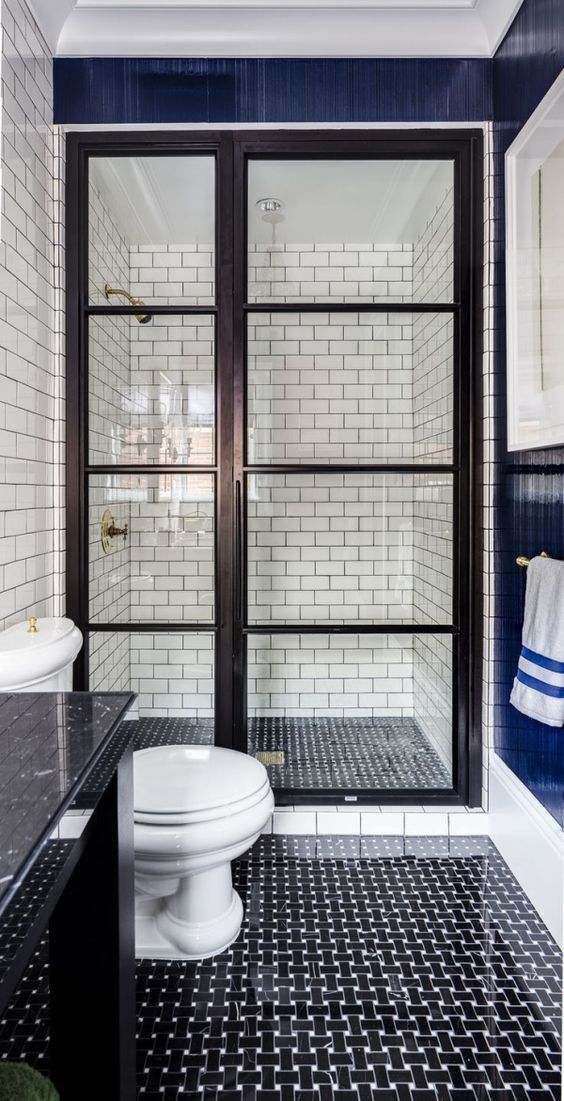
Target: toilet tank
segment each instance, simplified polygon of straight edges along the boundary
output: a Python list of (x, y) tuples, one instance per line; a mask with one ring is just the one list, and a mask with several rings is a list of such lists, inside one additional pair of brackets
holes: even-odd
[(19, 623), (0, 633), (0, 692), (64, 692), (72, 690), (72, 669), (73, 663), (82, 646), (82, 635), (71, 619), (46, 617), (35, 620), (35, 630), (30, 629), (30, 621)]

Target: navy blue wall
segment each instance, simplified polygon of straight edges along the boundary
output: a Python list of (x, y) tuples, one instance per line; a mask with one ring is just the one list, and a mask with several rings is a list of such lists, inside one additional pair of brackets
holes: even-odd
[(493, 60), (494, 136), (496, 184), (496, 292), (498, 348), (496, 352), (497, 374), (497, 409), (500, 443), (496, 491), (497, 555), (500, 571), (496, 607), (497, 626), (494, 747), (499, 755), (556, 818), (564, 826), (564, 731), (524, 718), (507, 703), (519, 653), (525, 580), (524, 571), (515, 566), (515, 554), (533, 555), (544, 549), (555, 557), (564, 558), (564, 449), (507, 454), (505, 446), (505, 342), (504, 193), (504, 152), (542, 98), (564, 65), (564, 0), (526, 0)]
[(487, 59), (192, 59), (81, 58), (54, 60), (55, 123), (102, 123), (110, 126), (117, 123), (342, 122), (480, 121), (491, 116), (491, 62)]

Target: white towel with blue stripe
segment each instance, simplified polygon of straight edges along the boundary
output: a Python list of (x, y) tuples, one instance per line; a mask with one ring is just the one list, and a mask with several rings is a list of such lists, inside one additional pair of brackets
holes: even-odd
[(521, 653), (510, 699), (514, 707), (527, 716), (554, 727), (564, 726), (564, 562), (538, 556), (532, 559), (527, 568), (526, 594)]

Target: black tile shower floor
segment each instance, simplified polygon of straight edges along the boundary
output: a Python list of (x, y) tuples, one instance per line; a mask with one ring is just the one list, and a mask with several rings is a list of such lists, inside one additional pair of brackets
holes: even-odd
[[(249, 720), (249, 752), (282, 754), (282, 762), (266, 764), (272, 786), (277, 789), (316, 789), (324, 791), (339, 789), (408, 789), (451, 788), (451, 779), (438, 754), (413, 718), (261, 718)], [(213, 742), (213, 719), (141, 718), (137, 723), (137, 748), (181, 742)]]
[[(560, 1101), (560, 1055), (561, 955), (548, 933), (492, 844), (481, 840), (482, 853), (461, 838), (449, 856), (437, 856), (437, 839), (420, 840), (418, 856), (389, 856), (385, 839), (268, 837), (263, 837), (234, 867), (234, 878), (245, 904), (245, 920), (238, 941), (219, 957), (197, 963), (142, 960), (137, 965), (138, 1041), (138, 1099), (149, 1101)], [(47, 973), (41, 952), (32, 963), (0, 1027), (0, 1057), (23, 1058), (46, 1070)]]

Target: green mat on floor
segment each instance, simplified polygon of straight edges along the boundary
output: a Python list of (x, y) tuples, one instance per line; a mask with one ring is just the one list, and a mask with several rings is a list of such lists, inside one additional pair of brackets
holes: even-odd
[(0, 1062), (0, 1101), (59, 1101), (59, 1095), (50, 1081), (25, 1063)]

